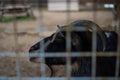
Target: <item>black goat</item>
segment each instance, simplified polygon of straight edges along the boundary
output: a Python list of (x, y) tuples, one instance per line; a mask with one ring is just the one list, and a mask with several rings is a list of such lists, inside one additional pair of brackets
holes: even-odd
[[(61, 52), (67, 52), (66, 51), (66, 34), (67, 29), (72, 29), (82, 27), (87, 29), (86, 31), (82, 31), (72, 30), (71, 33), (71, 52), (83, 52), (92, 51), (92, 28), (96, 27), (97, 31), (96, 47), (96, 51), (100, 52), (104, 52), (111, 51), (113, 52), (117, 50), (117, 34), (115, 32), (105, 31), (101, 30), (99, 26), (93, 22), (88, 20), (78, 20), (76, 21), (71, 23), (71, 24), (64, 26), (60, 27), (60, 31), (58, 31), (55, 33), (54, 33), (49, 37), (45, 38), (31, 47), (29, 51), (30, 55), (31, 54), (35, 52), (36, 53), (40, 53), (41, 46), (39, 45), (42, 44), (44, 41), (44, 51), (48, 53), (53, 52), (60, 52), (62, 53), (60, 54), (65, 54)], [(96, 76), (115, 76), (116, 58), (117, 57), (113, 56), (111, 57), (97, 57), (96, 66)], [(91, 76), (91, 64), (92, 58), (90, 57), (72, 57), (71, 60), (71, 64), (73, 64), (77, 62), (78, 66), (78, 68), (77, 69), (73, 69), (71, 73), (72, 76)], [(50, 57), (45, 58), (45, 63), (50, 66), (53, 65), (66, 64), (66, 58), (64, 57)], [(39, 57), (30, 57), (30, 61), (37, 62), (39, 61)]]

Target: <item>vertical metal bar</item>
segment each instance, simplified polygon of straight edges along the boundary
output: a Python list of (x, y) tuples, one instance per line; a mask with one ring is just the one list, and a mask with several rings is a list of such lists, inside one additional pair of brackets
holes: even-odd
[[(13, 22), (14, 34), (15, 46), (16, 60), (16, 68), (18, 80), (21, 80), (20, 65), (19, 56), (18, 50), (17, 52), (18, 48), (18, 38), (17, 34), (18, 30), (17, 27), (16, 14), (18, 12), (14, 12), (13, 16), (12, 14), (13, 18)], [(14, 5), (13, 3), (13, 7), (16, 7)]]
[(96, 42), (97, 36), (96, 38), (97, 35), (96, 30), (96, 26), (92, 25), (95, 26), (91, 28), (93, 28), (92, 41), (92, 64), (91, 69), (92, 67), (91, 71), (92, 69), (92, 78), (91, 76), (92, 80), (96, 80), (96, 44), (97, 40)]
[[(92, 78), (91, 76), (92, 80), (96, 80), (96, 44), (97, 40), (96, 42), (97, 36), (96, 38), (97, 35), (96, 30), (96, 26), (92, 25), (95, 26), (91, 28), (93, 28), (92, 41), (92, 67), (91, 65), (92, 70), (91, 68), (92, 74)], [(96, 15), (97, 5), (97, 0), (93, 0), (94, 5), (93, 6), (94, 11), (93, 14), (93, 19), (96, 23), (97, 20), (96, 19), (97, 13)]]
[[(42, 47), (39, 54), (41, 59), (39, 60), (41, 60), (40, 63), (41, 61), (40, 66), (41, 76), (42, 80), (45, 80), (46, 74), (46, 67), (44, 63), (45, 63), (45, 59), (44, 46), (43, 48), (44, 44), (44, 41), (42, 39), (40, 46), (41, 47)], [(41, 3), (40, 0), (38, 0), (38, 5), (39, 9), (38, 7), (39, 11), (39, 27), (38, 25), (39, 29), (41, 29), (42, 28), (44, 24), (43, 23), (43, 11), (41, 6), (44, 5), (39, 3)], [(41, 32), (42, 34), (43, 30), (39, 30), (40, 34)], [(42, 36), (41, 35), (41, 37), (42, 37)]]
[[(65, 31), (67, 32), (66, 41), (66, 45), (67, 57), (66, 56), (67, 60), (66, 58), (67, 62), (66, 60), (67, 64), (66, 63), (67, 71), (67, 80), (71, 80), (71, 32), (70, 28), (69, 28)], [(67, 0), (67, 25), (69, 23), (70, 17), (70, 0)], [(69, 27), (71, 26), (67, 26)]]
[[(71, 76), (71, 33), (68, 29), (67, 31), (66, 41), (66, 45), (67, 57), (67, 63), (66, 68), (67, 66), (67, 79), (70, 80)], [(69, 27), (70, 27), (70, 26), (69, 25)]]
[(117, 52), (116, 59), (117, 57), (116, 62), (117, 60), (116, 65), (116, 73), (115, 71), (116, 80), (119, 80), (119, 76), (120, 64), (120, 17), (119, 12), (120, 8), (119, 10), (120, 7), (117, 5), (119, 5), (119, 1), (117, 0), (115, 0), (114, 3), (115, 4), (115, 8), (114, 8), (116, 12), (115, 16), (116, 22), (116, 30), (118, 35), (118, 39)]
[[(117, 61), (116, 64), (116, 73), (115, 71), (116, 80), (119, 80), (119, 76), (120, 64), (120, 30), (117, 30), (118, 38), (117, 53), (116, 56), (117, 59), (115, 60)], [(117, 26), (119, 29), (120, 25), (120, 23), (118, 23), (119, 26)], [(118, 22), (120, 22), (119, 18), (118, 17)]]

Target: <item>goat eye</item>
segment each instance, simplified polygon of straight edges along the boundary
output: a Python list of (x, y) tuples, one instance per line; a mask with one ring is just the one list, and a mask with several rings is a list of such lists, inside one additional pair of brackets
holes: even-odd
[(56, 37), (56, 38), (63, 39), (64, 37), (65, 36), (61, 33), (58, 33)]

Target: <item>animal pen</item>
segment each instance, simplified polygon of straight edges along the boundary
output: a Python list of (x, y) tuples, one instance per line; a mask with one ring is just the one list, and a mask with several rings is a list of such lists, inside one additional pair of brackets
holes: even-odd
[[(53, 39), (51, 40), (54, 40), (57, 34), (56, 33), (60, 33), (60, 35), (65, 36), (66, 42), (66, 47), (65, 45), (66, 51), (67, 52), (45, 52), (45, 49), (43, 49), (51, 43), (47, 42), (49, 43), (44, 43), (45, 41), (44, 42), (45, 37), (42, 35), (41, 34), (50, 30), (51, 28), (46, 27), (44, 16), (45, 9), (44, 6), (47, 3), (41, 3), (42, 0), (36, 0), (38, 1), (36, 5), (37, 9), (39, 10), (37, 15), (38, 21), (38, 27), (36, 28), (38, 32), (40, 39), (42, 39), (40, 43), (38, 43), (39, 45), (39, 49), (34, 52), (35, 51), (30, 51), (30, 53), (19, 52), (19, 39), (18, 35), (19, 31), (18, 24), (19, 22), (16, 21), (16, 16), (17, 12), (12, 14), (13, 19), (12, 26), (13, 26), (14, 44), (14, 51), (12, 52), (0, 52), (0, 58), (5, 59), (7, 58), (5, 57), (15, 58), (15, 67), (16, 75), (9, 76), (7, 75), (0, 75), (0, 80), (120, 80), (120, 6), (117, 5), (120, 5), (120, 1), (118, 0), (113, 0), (115, 1), (109, 0), (105, 0), (106, 1), (106, 3), (114, 4), (114, 6), (111, 10), (113, 13), (113, 19), (114, 25), (111, 30), (106, 33), (107, 36), (110, 36), (107, 33), (111, 32), (115, 32), (117, 35), (117, 37), (115, 41), (117, 45), (117, 49), (112, 51), (106, 51), (104, 52), (104, 39), (101, 39), (101, 41), (103, 41), (102, 47), (103, 49), (101, 52), (96, 50), (97, 48), (97, 33), (98, 35), (96, 25), (88, 26), (88, 28), (87, 28), (84, 26), (77, 26), (77, 28), (68, 28), (66, 30), (66, 36), (62, 34), (61, 33), (62, 27), (58, 25), (57, 24), (58, 29), (57, 30), (53, 36)], [(91, 29), (88, 31), (92, 31), (92, 41), (91, 51), (89, 52), (82, 51), (76, 52), (72, 52), (71, 45), (72, 38), (71, 37), (71, 31), (74, 30), (78, 31), (83, 32), (88, 30), (89, 27)], [(72, 69), (71, 63), (72, 63), (71, 59), (75, 57), (80, 57), (78, 58), (85, 57), (89, 57), (92, 59), (87, 59), (91, 61), (91, 65), (89, 65), (91, 69), (90, 72), (91, 73), (89, 76), (85, 75), (82, 76), (82, 75), (76, 77), (71, 75)], [(41, 58), (37, 60), (38, 62), (31, 65), (29, 66), (34, 66), (35, 64), (39, 64), (39, 66), (40, 66), (38, 70), (41, 74), (40, 76), (34, 76), (36, 77), (28, 76), (26, 77), (22, 76), (21, 71), (21, 67), (19, 59), (22, 57), (27, 57), (31, 58), (34, 57)], [(45, 59), (48, 58), (54, 58), (52, 57), (59, 58), (65, 58), (66, 62), (65, 64), (66, 70), (64, 74), (66, 74), (66, 76), (60, 76), (58, 77), (54, 76), (54, 66), (52, 70), (51, 68), (52, 68), (49, 64), (48, 67), (49, 67), (51, 71), (49, 76), (46, 75), (48, 71), (47, 71), (45, 67), (46, 67), (45, 63), (46, 63)], [(112, 60), (115, 61), (113, 65), (115, 68), (114, 70), (110, 69), (111, 66), (110, 65), (108, 70), (105, 66), (105, 70), (114, 71), (116, 71), (112, 73), (112, 76), (97, 76), (97, 58), (99, 57), (103, 57), (107, 59), (108, 58), (114, 57), (116, 59)], [(99, 20), (97, 19), (98, 13), (97, 15), (99, 1), (102, 3), (105, 1), (103, 0), (92, 0), (92, 9), (87, 9), (89, 14), (89, 11), (92, 11), (92, 20), (93, 22), (97, 22)], [(66, 27), (66, 24), (70, 27), (77, 23), (78, 22), (74, 22), (69, 25), (68, 24), (72, 21), (71, 20), (72, 12), (74, 12), (69, 10), (70, 4), (69, 4), (71, 0), (66, 0), (68, 9), (65, 11), (59, 11), (59, 13), (66, 13), (65, 16), (66, 16), (65, 21), (67, 22), (64, 22)], [(55, 12), (56, 13), (58, 11), (51, 11), (51, 13)], [(47, 18), (48, 22), (52, 19)], [(54, 15), (49, 15), (53, 17), (54, 19)], [(35, 34), (33, 33), (28, 33), (33, 35)], [(33, 44), (29, 46), (30, 49)], [(100, 63), (103, 65), (104, 65), (104, 62)], [(29, 72), (31, 73), (34, 71), (32, 70)], [(56, 20), (53, 24), (57, 22), (57, 20)], [(51, 63), (56, 60), (54, 60), (49, 63)], [(114, 43), (113, 42), (112, 48), (113, 47)], [(52, 0), (50, 1), (54, 1), (56, 0)], [(78, 12), (80, 13), (82, 10)], [(106, 64), (106, 61), (104, 60), (102, 61), (105, 61)], [(103, 35), (102, 38), (104, 38)], [(111, 40), (114, 41), (114, 39)], [(10, 41), (8, 40), (7, 40), (8, 42)], [(98, 14), (101, 15), (103, 14)], [(24, 63), (24, 58), (23, 61)], [(104, 66), (101, 67), (103, 67), (104, 69)], [(81, 1), (83, 0), (79, 0)], [(48, 10), (47, 12), (49, 12)], [(78, 11), (74, 11), (76, 12)], [(1, 22), (0, 24), (2, 24)], [(101, 32), (100, 34), (102, 34)], [(10, 46), (9, 44), (8, 46)], [(58, 44), (57, 46), (59, 46)], [(23, 47), (22, 45), (21, 47)], [(7, 63), (6, 61), (5, 63)], [(0, 65), (2, 65), (1, 63)], [(9, 71), (8, 73), (10, 73)], [(64, 32), (64, 29), (63, 30)], [(34, 43), (35, 45), (35, 42)], [(31, 53), (32, 52), (34, 53)], [(5, 70), (5, 67), (4, 68)]]

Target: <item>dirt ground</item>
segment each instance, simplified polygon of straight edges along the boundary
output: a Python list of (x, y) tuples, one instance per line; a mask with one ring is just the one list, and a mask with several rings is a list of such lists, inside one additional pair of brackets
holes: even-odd
[[(93, 11), (89, 11), (71, 12), (70, 13), (64, 12), (57, 12), (47, 11), (45, 10), (39, 13), (39, 11), (35, 9), (34, 12), (34, 16), (35, 14), (36, 19), (32, 21), (25, 21), (17, 22), (17, 25), (15, 26), (17, 29), (17, 38), (15, 38), (14, 31), (14, 22), (6, 23), (0, 23), (0, 54), (2, 54), (6, 52), (10, 53), (15, 52), (16, 47), (15, 45), (16, 39), (18, 44), (17, 47), (18, 54), (24, 53), (24, 54), (28, 55), (27, 57), (20, 57), (18, 58), (20, 62), (19, 64), (20, 66), (20, 72), (22, 76), (40, 76), (40, 64), (36, 63), (33, 63), (29, 61), (29, 55), (28, 52), (29, 48), (34, 44), (40, 40), (40, 39), (50, 35), (57, 30), (56, 25), (64, 25), (68, 24), (73, 21), (76, 20), (81, 19), (85, 19), (94, 21), (94, 16), (96, 19), (95, 23), (96, 22), (102, 28), (110, 30), (113, 28), (109, 27), (112, 25), (113, 20), (113, 16), (112, 12), (108, 11), (97, 11), (96, 14), (96, 18)], [(17, 75), (16, 62), (17, 57), (0, 57), (0, 76), (15, 76)], [(61, 66), (53, 66), (54, 68), (54, 72), (55, 72), (54, 76), (63, 76), (65, 75), (65, 71), (66, 69), (64, 65), (59, 65)], [(46, 67), (47, 71), (47, 76), (51, 75), (50, 74), (50, 71), (48, 67)], [(107, 29), (106, 27), (107, 25)]]

